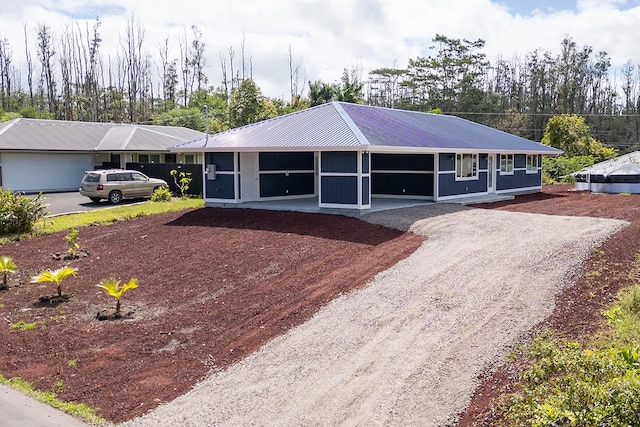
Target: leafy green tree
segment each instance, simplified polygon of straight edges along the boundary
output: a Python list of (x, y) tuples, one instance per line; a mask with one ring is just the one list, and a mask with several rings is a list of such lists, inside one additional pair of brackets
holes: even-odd
[(244, 79), (237, 88), (234, 88), (231, 94), (228, 110), (229, 112), (228, 116), (229, 126), (233, 128), (246, 125), (277, 116), (277, 110), (275, 106), (272, 102), (263, 96), (259, 88), (252, 79)]
[(564, 154), (555, 159), (546, 159), (543, 165), (543, 174), (547, 182), (553, 182), (564, 178), (566, 180), (573, 173), (598, 162), (613, 158), (617, 155), (617, 150), (598, 141), (590, 135), (590, 130), (583, 117), (564, 114), (550, 118), (541, 143), (563, 150)]
[(309, 102), (311, 107), (319, 105), (333, 101), (335, 96), (335, 87), (332, 85), (318, 80), (314, 82), (309, 81)]
[(552, 117), (547, 123), (545, 133), (542, 139), (542, 143), (562, 150), (567, 157), (582, 156), (593, 156), (596, 162), (614, 158), (617, 154), (617, 150), (602, 143), (593, 138), (590, 134), (590, 128), (585, 122), (584, 118), (576, 115), (565, 114)]

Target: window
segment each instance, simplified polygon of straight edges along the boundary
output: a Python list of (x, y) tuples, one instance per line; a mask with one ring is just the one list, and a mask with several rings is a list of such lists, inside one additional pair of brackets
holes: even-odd
[(538, 171), (538, 155), (527, 155), (526, 167), (527, 173), (537, 173)]
[(135, 173), (135, 172), (131, 174), (133, 182), (134, 181), (142, 181), (146, 182), (147, 180), (147, 178), (143, 175), (139, 173)]
[(513, 174), (514, 164), (514, 155), (512, 154), (509, 154), (505, 155), (501, 155), (500, 158), (500, 171), (502, 175), (511, 174)]
[(193, 154), (186, 154), (184, 155), (185, 163), (188, 164), (195, 164), (195, 155)]
[(477, 179), (477, 154), (456, 154), (456, 179)]
[(139, 154), (138, 157), (138, 162), (141, 163), (160, 163), (160, 154)]

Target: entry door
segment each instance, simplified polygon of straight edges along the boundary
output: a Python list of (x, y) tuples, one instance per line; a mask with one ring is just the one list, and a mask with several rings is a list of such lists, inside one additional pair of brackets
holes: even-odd
[(241, 152), (240, 155), (240, 198), (242, 202), (246, 202), (257, 201), (259, 196), (258, 169), (258, 153), (252, 152), (245, 153)]
[(487, 169), (488, 167), (487, 180), (487, 193), (491, 193), (495, 192), (495, 177), (496, 171), (495, 154), (489, 154), (488, 156)]

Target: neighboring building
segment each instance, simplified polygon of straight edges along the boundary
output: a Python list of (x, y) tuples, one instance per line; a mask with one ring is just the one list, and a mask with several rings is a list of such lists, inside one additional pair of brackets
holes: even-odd
[(240, 203), (271, 200), (317, 197), (318, 208), (370, 209), (372, 198), (377, 197), (445, 201), (492, 194), (512, 194), (541, 191), (543, 155), (560, 155), (559, 150), (457, 117), (334, 102), (223, 132), (173, 147), (172, 152), (197, 153), (205, 156), (204, 198), (206, 203)]
[(168, 163), (177, 164), (201, 163), (201, 158), (195, 153), (181, 153), (169, 152), (168, 148), (180, 143), (202, 137), (204, 133), (181, 127), (61, 121), (19, 118), (11, 121), (0, 123), (0, 187), (17, 191), (33, 192), (72, 191), (77, 189), (85, 171), (106, 167), (125, 168), (133, 164)]
[(594, 165), (586, 168), (578, 172), (574, 173), (576, 180), (575, 188), (578, 190), (587, 190), (600, 193), (640, 193), (640, 151), (636, 151)]

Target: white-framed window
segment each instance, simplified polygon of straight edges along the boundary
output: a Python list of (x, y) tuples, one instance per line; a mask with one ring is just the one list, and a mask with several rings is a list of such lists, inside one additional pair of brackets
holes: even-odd
[(501, 155), (500, 156), (500, 171), (501, 175), (506, 175), (513, 174), (514, 168), (514, 155), (512, 154), (503, 154)]
[(188, 164), (195, 164), (195, 154), (185, 154), (184, 157), (185, 163)]
[(477, 158), (477, 154), (473, 153), (467, 153), (463, 154), (456, 154), (456, 180), (470, 180), (478, 178)]
[(526, 164), (526, 169), (527, 173), (537, 173), (539, 164), (538, 166), (539, 156), (537, 155), (529, 154), (527, 155)]

